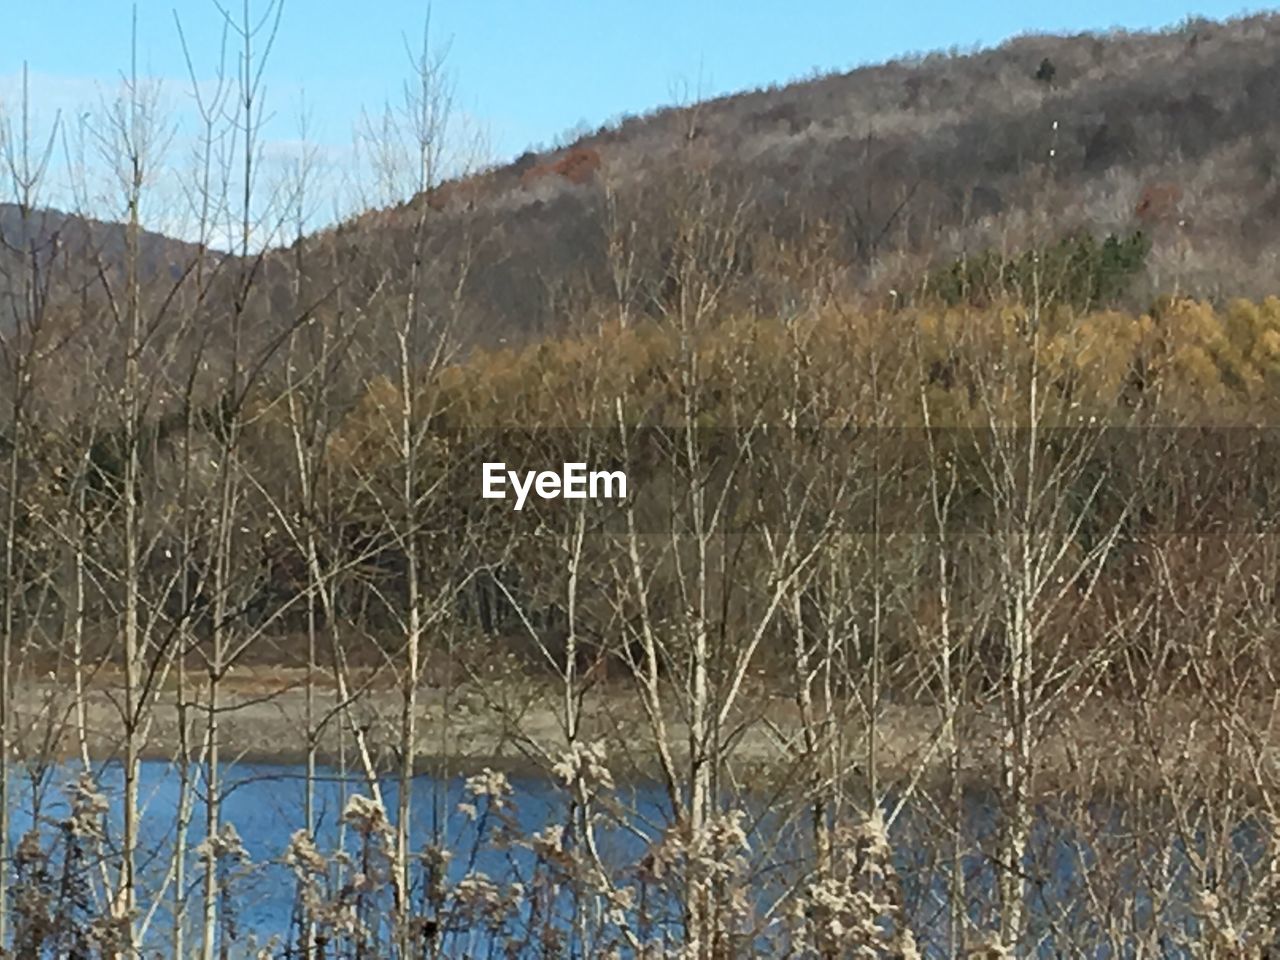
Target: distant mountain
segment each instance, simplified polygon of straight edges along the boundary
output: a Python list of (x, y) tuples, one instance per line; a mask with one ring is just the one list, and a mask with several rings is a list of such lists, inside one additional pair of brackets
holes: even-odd
[[(98, 267), (111, 271), (125, 263), (128, 231), (124, 224), (102, 221), (50, 209), (24, 210), (15, 204), (0, 203), (0, 325), (11, 325), (16, 312), (11, 298), (26, 284), (32, 283), (32, 264), (39, 266), (36, 275), (65, 286), (67, 280), (88, 292), (97, 279)], [(167, 280), (176, 284), (198, 259), (199, 246), (142, 229), (139, 234), (139, 259), (141, 280), (148, 283)], [(207, 250), (204, 257), (212, 263), (224, 256)], [(50, 269), (57, 271), (56, 279), (47, 275)]]
[[(31, 210), (24, 216), (22, 209), (14, 204), (0, 202), (0, 244), (10, 252), (46, 249), (53, 242), (72, 249), (75, 255), (86, 257), (100, 255), (105, 261), (114, 262), (124, 258), (127, 242), (127, 227), (122, 223), (108, 222), (50, 209)], [(144, 229), (139, 233), (141, 261), (146, 271), (167, 273), (176, 279), (198, 249), (197, 245)]]
[[(629, 118), (556, 151), (525, 155), (514, 163), (442, 187), (404, 207), (366, 213), (343, 227), (354, 246), (394, 257), (420, 204), (426, 204), (436, 231), (479, 242), (468, 286), (480, 338), (532, 335), (553, 328), (575, 292), (611, 293), (606, 237), (622, 218), (657, 236), (679, 170), (703, 170), (719, 184), (721, 214), (741, 200), (745, 251), (766, 234), (784, 246), (822, 230), (824, 250), (846, 266), (851, 283), (870, 290), (919, 280), (923, 268), (989, 247), (1011, 248), (1081, 227), (1099, 234), (1142, 229), (1153, 239), (1145, 286), (1211, 296), (1272, 293), (1280, 244), (1280, 16), (1261, 15), (1222, 23), (1194, 19), (1160, 32), (1022, 37), (973, 54), (932, 54)], [(657, 238), (636, 264), (656, 277), (663, 269), (662, 241)]]
[[(1080, 229), (1099, 235), (1143, 230), (1153, 241), (1139, 291), (1258, 296), (1275, 291), (1280, 245), (1280, 15), (1259, 15), (1223, 23), (1195, 20), (1159, 32), (1020, 37), (991, 50), (965, 54), (930, 54), (624, 119), (567, 145), (450, 182), (395, 208), (371, 210), (302, 241), (302, 249), (272, 253), (262, 275), (279, 288), (293, 264), (305, 261), (313, 293), (329, 285), (390, 301), (410, 274), (414, 232), (423, 225), (422, 270), (432, 276), (433, 307), (457, 309), (468, 341), (489, 344), (541, 337), (620, 300), (639, 313), (661, 310), (691, 221), (712, 226), (695, 256), (720, 260), (739, 302), (768, 312), (804, 295), (804, 270), (775, 270), (769, 264), (818, 254), (839, 269), (841, 283), (871, 294), (917, 285), (931, 267), (991, 248), (1012, 251)], [(123, 228), (50, 213), (35, 228), (39, 238), (55, 237), (111, 258), (123, 252)], [(177, 276), (196, 249), (154, 233), (143, 237), (143, 260), (154, 277)], [(13, 208), (0, 207), (0, 232), (27, 245)], [(272, 289), (266, 310), (274, 317), (289, 300), (286, 290)], [(278, 329), (279, 323), (259, 317), (260, 330)]]

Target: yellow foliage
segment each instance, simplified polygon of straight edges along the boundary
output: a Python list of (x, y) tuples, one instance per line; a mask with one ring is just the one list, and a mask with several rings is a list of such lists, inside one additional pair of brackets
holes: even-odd
[[(697, 425), (732, 426), (755, 422), (910, 425), (972, 425), (1025, 422), (1029, 415), (1064, 422), (1128, 422), (1140, 397), (1145, 415), (1171, 422), (1269, 415), (1280, 390), (1280, 298), (1257, 303), (1236, 300), (1222, 309), (1189, 300), (1170, 302), (1148, 316), (1107, 310), (1076, 317), (1064, 312), (1040, 318), (1041, 329), (1033, 334), (1025, 308), (1003, 305), (983, 310), (967, 307), (868, 313), (832, 304), (786, 321), (747, 315), (689, 332), (655, 322), (632, 325), (603, 324), (591, 335), (548, 341), (525, 348), (477, 352), (420, 385), (419, 413), (444, 429), (482, 426), (615, 427), (619, 406), (629, 422), (682, 425), (691, 412)], [(385, 376), (369, 381), (364, 394), (330, 441), (334, 460), (367, 469), (396, 457), (401, 401), (399, 384)], [(1033, 370), (1041, 392), (1033, 415), (1028, 399)]]

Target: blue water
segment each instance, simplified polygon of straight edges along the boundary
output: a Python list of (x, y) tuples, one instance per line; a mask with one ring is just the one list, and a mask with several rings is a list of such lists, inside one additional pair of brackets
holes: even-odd
[[(1082, 818), (1063, 798), (1061, 804), (1039, 810), (1025, 867), (1030, 880), (1030, 921), (1044, 955), (1052, 955), (1054, 940), (1105, 937), (1105, 912), (1128, 905), (1131, 929), (1185, 930), (1195, 923), (1186, 906), (1196, 891), (1183, 839), (1161, 830), (1135, 831), (1122, 809), (1097, 804)], [(295, 878), (281, 860), (293, 833), (304, 826), (305, 776), (301, 767), (242, 763), (228, 768), (220, 786), (222, 823), (234, 824), (250, 861), (231, 870), (237, 939), (249, 933), (289, 937), (295, 909)], [(529, 880), (533, 856), (525, 846), (494, 843), (497, 821), (479, 804), (481, 817), (474, 821), (457, 808), (472, 800), (460, 776), (443, 781), (424, 775), (413, 780), (412, 849), (436, 842), (452, 854), (447, 878), (454, 883), (468, 872), (480, 871), (499, 883)], [(950, 825), (928, 802), (909, 805), (891, 833), (895, 861), (907, 895), (909, 919), (927, 956), (954, 955), (945, 906)], [(752, 893), (766, 904), (804, 874), (807, 825), (801, 810), (774, 810), (764, 801), (746, 825), (754, 865)], [(164, 763), (144, 763), (141, 776), (140, 906), (147, 911), (168, 870), (175, 839), (180, 789), (179, 769)], [(651, 842), (659, 839), (671, 818), (663, 792), (654, 784), (641, 782), (613, 791), (622, 817), (599, 828), (599, 850), (610, 873), (624, 885)], [(995, 849), (999, 806), (990, 795), (974, 795), (966, 803), (961, 857), (971, 924), (984, 930), (991, 927), (998, 871), (991, 855)], [(30, 771), (15, 795), (11, 823), (14, 842), (38, 820), (44, 847), (51, 849), (68, 806), (63, 790), (81, 773), (77, 766)], [(527, 837), (551, 824), (569, 823), (568, 794), (549, 778), (512, 776), (511, 821), (517, 834)], [(339, 848), (341, 815), (351, 794), (370, 795), (361, 778), (322, 768), (318, 772), (315, 801), (317, 847), (327, 856)], [(194, 770), (195, 796), (188, 833), (188, 930), (199, 908), (204, 869), (194, 850), (205, 834), (204, 783)], [(1231, 835), (1233, 855), (1221, 889), (1242, 890), (1264, 846), (1256, 825), (1242, 824)], [(117, 765), (93, 771), (109, 801), (107, 857), (119, 848), (121, 772)], [(170, 937), (172, 889), (154, 913), (145, 943), (162, 949)], [(1104, 861), (1114, 903), (1099, 902), (1089, 873)], [(390, 777), (380, 784), (390, 817), (395, 818), (399, 785)], [(1157, 915), (1147, 885), (1151, 892), (1180, 891)], [(1150, 873), (1164, 852), (1170, 869)], [(1200, 833), (1189, 840), (1200, 847), (1210, 841)], [(348, 834), (345, 849), (358, 845)]]
[[(250, 861), (232, 869), (237, 928), (244, 932), (288, 935), (295, 905), (295, 877), (281, 861), (293, 832), (305, 826), (305, 773), (303, 767), (265, 764), (237, 764), (222, 773), (220, 823), (234, 825)], [(422, 774), (414, 779), (410, 849), (420, 852), (427, 843), (439, 843), (453, 854), (448, 873), (453, 881), (474, 870), (498, 880), (521, 878), (533, 856), (523, 847), (500, 849), (491, 842), (496, 819), (482, 815), (474, 820), (458, 810), (460, 803), (474, 801), (460, 775), (443, 782)], [(176, 839), (181, 788), (180, 770), (170, 763), (150, 762), (141, 764), (139, 872), (145, 891), (138, 899), (145, 912), (168, 872)], [(46, 850), (58, 837), (56, 826), (70, 811), (65, 790), (82, 773), (79, 766), (28, 771), (15, 793), (10, 832), (15, 843), (38, 820)], [(621, 869), (636, 862), (646, 847), (645, 837), (657, 838), (668, 819), (661, 793), (652, 785), (640, 784), (613, 792), (628, 811), (628, 829), (601, 829), (600, 840), (604, 860)], [(372, 795), (363, 777), (319, 767), (315, 787), (316, 846), (327, 856), (339, 849), (341, 815), (352, 794)], [(549, 778), (511, 777), (511, 814), (524, 836), (568, 819), (567, 793)], [(194, 792), (187, 835), (188, 924), (200, 908), (204, 869), (194, 850), (206, 834), (206, 785), (199, 769), (192, 769)], [(117, 764), (93, 770), (100, 791), (112, 804), (106, 820), (108, 855), (120, 847), (122, 772)], [(172, 887), (154, 916), (147, 940), (163, 942), (170, 936)], [(379, 783), (384, 803), (393, 821), (398, 807), (398, 780), (387, 777)], [(356, 846), (348, 831), (345, 848)]]

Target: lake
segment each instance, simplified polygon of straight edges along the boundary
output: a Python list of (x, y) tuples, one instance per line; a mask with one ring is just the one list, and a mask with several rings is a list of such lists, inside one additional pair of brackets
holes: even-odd
[[(1158, 808), (1140, 813), (1114, 805), (1080, 802), (1065, 792), (1038, 809), (1024, 865), (1028, 880), (1028, 924), (1043, 956), (1055, 955), (1063, 944), (1093, 943), (1095, 951), (1147, 941), (1166, 955), (1180, 955), (1199, 928), (1191, 905), (1202, 888), (1205, 855), (1219, 856), (1215, 885), (1242, 894), (1268, 848), (1257, 823), (1237, 823), (1222, 848), (1204, 831), (1183, 836), (1148, 828), (1159, 816)], [(250, 934), (287, 936), (294, 919), (296, 888), (293, 872), (280, 859), (304, 821), (305, 771), (299, 766), (238, 763), (224, 772), (221, 820), (234, 825), (249, 861), (229, 867), (237, 944)], [(414, 779), (413, 849), (420, 850), (436, 837), (452, 853), (447, 884), (482, 873), (500, 883), (530, 883), (535, 859), (527, 844), (502, 842), (502, 835), (532, 836), (550, 825), (569, 823), (568, 793), (548, 777), (511, 777), (512, 805), (498, 818), (469, 792), (462, 776), (442, 782), (424, 774)], [(947, 902), (954, 831), (928, 797), (906, 805), (890, 831), (893, 864), (901, 879), (909, 923), (926, 955), (954, 955)], [(761, 805), (744, 820), (750, 890), (758, 912), (785, 897), (809, 858), (808, 826), (803, 812)], [(998, 806), (992, 794), (977, 792), (966, 796), (958, 850), (964, 877), (966, 927), (991, 930), (996, 918)], [(625, 883), (670, 820), (664, 793), (653, 783), (639, 782), (613, 790), (619, 814), (598, 829), (601, 862)], [(163, 884), (175, 838), (180, 788), (178, 770), (169, 763), (142, 764), (141, 908), (146, 911)], [(35, 772), (15, 792), (12, 834), (16, 842), (39, 816), (46, 848), (58, 836), (54, 827), (69, 810), (62, 788), (79, 774), (78, 766)], [(361, 779), (319, 769), (315, 797), (317, 847), (326, 855), (339, 847), (343, 812), (352, 794), (369, 794)], [(199, 909), (204, 868), (194, 849), (204, 835), (205, 814), (197, 770), (197, 797), (188, 834), (188, 924)], [(109, 765), (97, 771), (101, 791), (113, 801), (108, 819), (108, 850), (119, 841), (120, 768)], [(167, 956), (173, 894), (170, 890), (150, 916), (145, 944)], [(393, 818), (397, 803), (397, 783), (389, 777), (380, 785)], [(358, 845), (348, 826), (344, 849)], [(413, 895), (420, 904), (425, 883), (420, 880)], [(465, 810), (468, 803), (479, 807), (475, 819)]]
[[(234, 884), (237, 926), (245, 933), (284, 934), (290, 930), (295, 904), (295, 876), (282, 860), (293, 833), (305, 824), (305, 767), (269, 764), (234, 764), (222, 773), (220, 822), (234, 825), (250, 862), (235, 869)], [(455, 856), (448, 873), (454, 882), (471, 871), (499, 878), (524, 871), (532, 857), (526, 849), (497, 849), (491, 844), (477, 842), (479, 830), (494, 827), (482, 816), (475, 820), (459, 810), (459, 805), (473, 800), (461, 775), (442, 782), (424, 773), (413, 780), (412, 848), (418, 850), (438, 836)], [(140, 800), (142, 811), (140, 872), (149, 890), (159, 889), (168, 870), (176, 837), (181, 788), (179, 770), (171, 763), (145, 762), (141, 765)], [(46, 847), (57, 833), (50, 828), (68, 815), (67, 786), (80, 775), (80, 765), (29, 772), (15, 789), (11, 834), (15, 844), (39, 817)], [(315, 791), (316, 847), (327, 853), (339, 847), (343, 812), (351, 796), (371, 793), (362, 777), (318, 767)], [(512, 811), (520, 829), (528, 836), (567, 818), (567, 793), (548, 777), (512, 776)], [(193, 769), (195, 796), (188, 833), (189, 915), (200, 909), (204, 868), (194, 849), (205, 836), (204, 785), (201, 770)], [(640, 783), (614, 791), (630, 812), (632, 824), (656, 835), (665, 821), (662, 795), (653, 784)], [(112, 801), (107, 823), (109, 849), (118, 849), (122, 821), (120, 813), (123, 784), (121, 768), (113, 764), (94, 769), (100, 792)], [(636, 861), (646, 845), (629, 831), (603, 829), (600, 836), (606, 856), (619, 866)], [(170, 892), (152, 919), (148, 941), (167, 943), (171, 923)], [(389, 776), (380, 782), (384, 802), (394, 819), (400, 784)], [(142, 896), (141, 907), (147, 910), (149, 898)]]

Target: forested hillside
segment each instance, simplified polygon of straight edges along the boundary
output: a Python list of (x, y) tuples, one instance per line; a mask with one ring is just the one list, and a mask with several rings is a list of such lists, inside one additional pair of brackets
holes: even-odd
[[(1081, 233), (1101, 239), (1142, 232), (1151, 248), (1128, 294), (1127, 305), (1140, 306), (1159, 292), (1214, 298), (1268, 295), (1280, 236), (1276, 156), (1280, 18), (1260, 15), (1223, 23), (1193, 19), (1158, 33), (1023, 37), (979, 53), (932, 54), (617, 120), (557, 150), (524, 154), (514, 162), (443, 182), (435, 166), (425, 169), (401, 205), (367, 212), (299, 242), (316, 258), (341, 264), (335, 285), (382, 283), (388, 293), (404, 280), (413, 235), (426, 233), (431, 263), (466, 264), (466, 272), (441, 285), (459, 312), (459, 331), (469, 343), (487, 344), (559, 333), (609, 304), (651, 315), (662, 312), (678, 216), (695, 181), (705, 190), (697, 216), (717, 218), (732, 236), (738, 270), (731, 294), (749, 308), (775, 310), (809, 295), (804, 283), (764, 277), (776, 257), (825, 258), (839, 264), (841, 289), (880, 298), (917, 296), (935, 269), (994, 250), (1005, 256)], [(176, 276), (191, 257), (148, 234), (146, 260)], [(84, 224), (109, 262), (118, 262), (123, 236), (113, 225)], [(2, 218), (9, 246), (28, 247), (31, 239), (13, 207)], [(255, 327), (287, 322), (274, 302), (255, 311)], [(38, 233), (69, 232), (59, 214)], [(412, 135), (386, 152), (414, 153)], [(294, 254), (279, 249), (270, 259), (285, 264)]]
[[(1100, 237), (1143, 229), (1153, 244), (1137, 293), (1173, 292), (1212, 297), (1268, 294), (1277, 243), (1276, 104), (1280, 99), (1276, 65), (1280, 19), (1258, 16), (1223, 24), (1193, 20), (1160, 33), (1021, 38), (974, 54), (935, 54), (619, 120), (553, 153), (526, 154), (513, 164), (432, 189), (425, 201), (446, 232), (470, 222), (477, 248), (472, 284), (475, 334), (483, 340), (560, 328), (581, 299), (618, 296), (610, 252), (626, 254), (635, 279), (628, 295), (649, 310), (664, 267), (664, 212), (692, 169), (716, 183), (722, 216), (732, 212), (741, 226), (740, 256), (765, 260), (775, 249), (820, 248), (842, 264), (848, 288), (878, 294), (916, 291), (928, 267), (993, 248), (1008, 254), (1082, 229)], [(369, 248), (393, 254), (420, 200), (400, 208), (368, 213), (348, 225)], [(647, 246), (629, 244), (632, 223), (649, 233)], [(796, 293), (774, 289), (771, 307)]]

